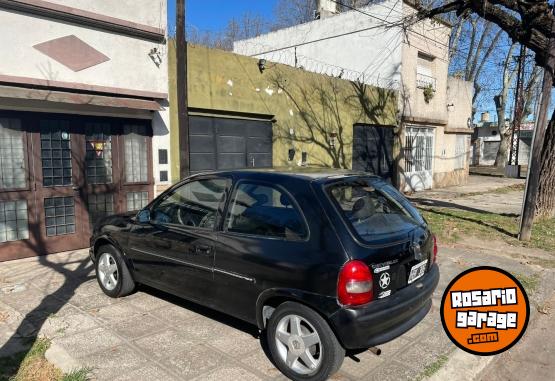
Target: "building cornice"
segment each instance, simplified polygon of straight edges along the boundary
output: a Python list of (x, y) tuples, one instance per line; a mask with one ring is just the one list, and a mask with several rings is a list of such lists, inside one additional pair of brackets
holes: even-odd
[(105, 94), (121, 96), (129, 96), (138, 98), (153, 99), (168, 99), (168, 94), (164, 93), (140, 90), (102, 86), (71, 82), (56, 81), (34, 78), (6, 75), (0, 74), (0, 85), (16, 86), (33, 88), (56, 89), (68, 91), (76, 91), (97, 94)]
[(165, 31), (162, 29), (129, 21), (84, 10), (70, 7), (42, 0), (0, 0), (0, 9), (10, 10), (39, 16), (88, 27), (96, 28), (102, 30), (160, 43), (165, 41)]
[[(452, 23), (451, 23), (440, 16), (433, 16), (432, 19), (433, 20), (442, 24), (447, 27), (451, 28), (453, 27)], [(418, 0), (403, 0), (403, 2), (412, 8), (416, 10), (417, 10), (417, 4), (416, 4)]]

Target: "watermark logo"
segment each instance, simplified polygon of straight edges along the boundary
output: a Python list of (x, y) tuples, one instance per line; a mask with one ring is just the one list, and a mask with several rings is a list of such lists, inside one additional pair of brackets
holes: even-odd
[(524, 289), (517, 279), (506, 271), (492, 267), (478, 267), (466, 271), (458, 275), (445, 290), (442, 300), (440, 312), (443, 326), (450, 339), (460, 348), (470, 353), (478, 355), (492, 355), (500, 353), (512, 347), (523, 335), (527, 326), (530, 312), (529, 301)]

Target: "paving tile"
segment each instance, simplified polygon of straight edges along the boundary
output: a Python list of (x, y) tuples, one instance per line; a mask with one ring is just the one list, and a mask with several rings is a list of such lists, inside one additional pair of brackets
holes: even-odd
[(184, 321), (188, 320), (202, 316), (195, 312), (183, 307), (176, 305), (171, 304), (167, 306), (151, 311), (151, 314), (165, 321), (171, 325), (183, 325)]
[(96, 320), (87, 314), (79, 313), (60, 317), (55, 315), (48, 318), (44, 323), (40, 329), (40, 334), (52, 339), (58, 337), (69, 336), (81, 332), (97, 328), (101, 325)]
[(130, 347), (124, 345), (122, 346), (118, 346), (89, 355), (81, 360), (84, 365), (91, 368), (94, 375), (100, 380), (108, 380), (138, 369), (140, 367), (145, 363), (144, 358), (132, 350)]
[(384, 363), (380, 366), (373, 370), (365, 379), (366, 380), (392, 381), (407, 380), (414, 380), (418, 378), (420, 374), (420, 371), (412, 368), (409, 363), (406, 366), (394, 361), (389, 361)]
[(192, 340), (172, 329), (168, 329), (164, 331), (152, 334), (134, 341), (135, 345), (156, 358), (165, 358), (179, 355), (190, 350), (195, 344)]
[(95, 278), (79, 284), (77, 288), (75, 290), (75, 294), (78, 295), (94, 295), (103, 294), (103, 293), (96, 279), (97, 278)]
[(350, 377), (345, 373), (341, 370), (340, 370), (329, 378), (330, 381), (353, 381), (358, 379)]
[(172, 307), (172, 306), (180, 308), (162, 298), (157, 297), (146, 293), (139, 292), (125, 298), (133, 305), (138, 309), (149, 312), (155, 310), (160, 309), (164, 307)]
[(439, 353), (446, 353), (450, 351), (456, 347), (452, 342), (447, 336), (442, 328), (436, 328), (422, 335), (419, 339), (419, 344), (425, 347), (430, 348)]
[(100, 307), (96, 309), (89, 311), (91, 315), (104, 321), (108, 323), (114, 323), (129, 319), (130, 318), (135, 316), (139, 316), (143, 313), (132, 305), (124, 300), (122, 302), (104, 307)]
[(255, 351), (247, 356), (243, 357), (240, 361), (247, 366), (267, 376), (267, 379), (272, 379), (277, 377), (281, 375), (281, 372), (277, 369), (266, 355), (266, 353), (262, 349), (258, 351)]
[(352, 377), (356, 379), (360, 379), (384, 362), (381, 356), (377, 356), (369, 351), (366, 351), (355, 356), (361, 361), (358, 362), (348, 357), (346, 357), (341, 368), (341, 372), (343, 372)]
[(165, 370), (155, 365), (147, 364), (149, 365), (142, 365), (137, 369), (121, 374), (116, 375), (111, 379), (114, 381), (140, 381), (144, 380), (161, 381), (166, 381), (177, 380), (177, 379), (168, 374)]
[(191, 379), (224, 364), (228, 360), (218, 352), (204, 345), (200, 344), (192, 347), (186, 352), (176, 356), (162, 359), (162, 362), (175, 371), (182, 379)]
[(401, 336), (387, 343), (378, 345), (382, 352), (380, 357), (384, 358), (388, 358), (392, 357), (400, 350), (407, 347), (411, 342), (409, 338), (404, 336)]
[(224, 324), (206, 317), (200, 317), (193, 319), (175, 326), (179, 326), (179, 331), (189, 338), (201, 342), (210, 342), (222, 336), (230, 328)]
[(12, 332), (8, 332), (0, 331), (0, 358), (7, 357), (20, 352), (27, 350), (31, 347), (34, 340), (30, 340), (26, 338), (23, 338), (14, 336)]
[(421, 321), (421, 322), (411, 329), (404, 334), (403, 337), (407, 337), (405, 338), (412, 340), (417, 338), (425, 332), (430, 331), (433, 327), (425, 322)]
[(120, 303), (125, 299), (123, 298), (111, 298), (102, 293), (97, 294), (85, 295), (80, 294), (76, 294), (71, 297), (68, 302), (75, 306), (87, 311), (88, 312), (93, 312), (103, 307)]
[(166, 323), (155, 317), (146, 313), (139, 313), (132, 317), (118, 322), (112, 325), (111, 328), (120, 335), (130, 340), (133, 340), (145, 336), (150, 335), (156, 332), (168, 329), (169, 328)]
[(398, 361), (404, 364), (410, 364), (412, 370), (420, 371), (424, 369), (426, 365), (433, 363), (442, 353), (436, 349), (424, 346), (420, 344), (415, 344), (404, 350), (402, 350), (397, 357)]
[(108, 351), (122, 344), (122, 340), (105, 328), (99, 328), (87, 331), (68, 336), (61, 337), (53, 340), (74, 357), (78, 359), (86, 357), (91, 354), (103, 351)]
[(34, 290), (29, 291), (21, 292), (6, 295), (2, 295), (2, 302), (7, 305), (16, 310), (24, 315), (34, 310), (41, 305), (45, 297), (43, 294)]
[(229, 327), (224, 334), (217, 336), (211, 340), (205, 343), (233, 357), (242, 357), (247, 354), (256, 350), (262, 351), (260, 340), (247, 333), (240, 330)]
[(195, 381), (219, 381), (223, 380), (230, 381), (241, 381), (245, 380), (254, 381), (262, 380), (261, 378), (245, 369), (237, 366), (227, 366), (225, 367), (221, 367), (208, 373), (195, 378)]

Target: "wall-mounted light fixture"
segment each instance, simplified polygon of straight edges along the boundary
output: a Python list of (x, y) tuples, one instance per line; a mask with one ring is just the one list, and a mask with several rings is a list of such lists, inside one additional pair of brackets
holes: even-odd
[(447, 104), (447, 111), (449, 111), (449, 112), (453, 111), (455, 107), (454, 103), (449, 103), (451, 104)]
[(266, 68), (266, 63), (267, 63), (266, 59), (262, 59), (264, 58), (258, 60), (258, 66), (260, 73), (263, 73)]
[(294, 148), (288, 150), (288, 161), (293, 161), (295, 156), (295, 154), (296, 152)]
[(148, 55), (158, 68), (162, 63), (162, 58), (160, 52), (157, 47), (151, 49)]
[(330, 143), (330, 148), (334, 149), (336, 144), (337, 133), (335, 132), (331, 132), (330, 134), (329, 145)]

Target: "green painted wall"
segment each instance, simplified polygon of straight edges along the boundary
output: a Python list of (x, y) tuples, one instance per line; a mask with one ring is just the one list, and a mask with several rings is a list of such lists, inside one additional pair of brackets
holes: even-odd
[[(284, 166), (297, 165), (303, 151), (308, 153), (308, 165), (347, 168), (351, 167), (353, 125), (358, 123), (391, 126), (396, 126), (397, 95), (395, 91), (382, 89), (309, 72), (284, 65), (268, 62), (263, 73), (259, 71), (258, 60), (224, 51), (189, 45), (188, 50), (189, 108), (248, 114), (262, 114), (274, 117), (274, 142), (273, 146), (274, 166)], [(178, 144), (177, 113), (174, 107), (171, 115), (172, 163), (173, 180), (177, 180), (179, 172)], [(175, 97), (175, 44), (169, 43), (170, 103)], [(294, 162), (288, 162), (288, 152), (293, 147), (296, 151)]]

